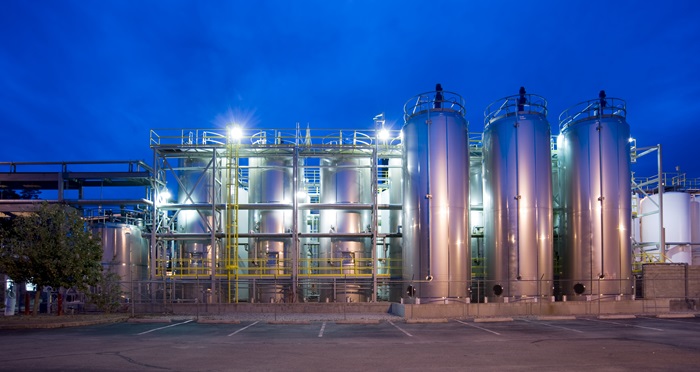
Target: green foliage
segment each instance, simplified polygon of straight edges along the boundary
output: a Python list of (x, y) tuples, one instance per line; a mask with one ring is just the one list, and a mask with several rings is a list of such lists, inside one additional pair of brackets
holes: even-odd
[(107, 313), (117, 311), (121, 305), (120, 301), (123, 294), (120, 281), (121, 279), (119, 275), (110, 270), (106, 271), (103, 271), (96, 285), (93, 287), (93, 291), (88, 294), (88, 298), (90, 302), (96, 305), (98, 309)]
[(17, 191), (12, 189), (0, 188), (0, 199), (10, 199), (17, 200), (15, 199), (35, 200), (39, 198), (40, 191), (35, 189), (27, 189), (29, 188), (22, 189), (20, 193), (17, 193)]
[(9, 221), (3, 222), (0, 232), (0, 271), (5, 272), (16, 282), (31, 281), (40, 288), (47, 286), (84, 289), (98, 281), (101, 275), (101, 266), (102, 248), (99, 241), (89, 232), (77, 211), (67, 206), (43, 203), (37, 212), (25, 217), (16, 217)]

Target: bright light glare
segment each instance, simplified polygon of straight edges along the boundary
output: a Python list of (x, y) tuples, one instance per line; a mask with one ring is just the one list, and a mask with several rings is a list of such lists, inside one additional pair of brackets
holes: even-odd
[(634, 138), (630, 137), (628, 140), (628, 142), (631, 142), (629, 143), (634, 142)]
[(229, 137), (230, 139), (235, 141), (240, 140), (243, 136), (243, 132), (241, 127), (237, 125), (235, 125), (229, 128)]
[(165, 189), (159, 193), (158, 198), (158, 204), (161, 204), (168, 203), (169, 200), (172, 196), (169, 190)]
[(296, 193), (298, 199), (305, 199), (307, 197), (307, 193), (304, 191), (298, 191), (297, 194)]
[(383, 128), (379, 131), (378, 135), (379, 139), (383, 141), (384, 141), (388, 140), (389, 136), (389, 131), (384, 128)]

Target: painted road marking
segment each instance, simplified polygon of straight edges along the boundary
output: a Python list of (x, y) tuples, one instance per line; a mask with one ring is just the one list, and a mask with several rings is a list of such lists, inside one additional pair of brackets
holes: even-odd
[(413, 335), (396, 325), (391, 321), (390, 320), (387, 322), (405, 334), (410, 337), (413, 337)]
[(159, 330), (177, 326), (191, 322), (192, 322), (192, 320), (188, 320), (183, 322), (162, 327), (157, 328), (147, 331), (138, 334), (136, 335), (141, 335), (145, 334)]
[(535, 322), (523, 319), (520, 320), (530, 323), (535, 323), (539, 325), (543, 325), (551, 327), (558, 328), (565, 330), (581, 333), (585, 333), (583, 331), (569, 328), (561, 326), (555, 325), (539, 322)]
[(318, 335), (319, 339), (321, 337), (323, 337), (323, 333), (326, 325), (326, 322), (323, 322), (322, 326)]
[(462, 321), (458, 320), (454, 320), (462, 324), (475, 328), (492, 333), (496, 335), (501, 335), (500, 333), (484, 328)]
[(238, 330), (228, 335), (228, 336), (232, 336), (248, 328), (253, 326), (258, 323), (260, 322), (258, 321), (255, 322)]
[(661, 329), (641, 326), (637, 325), (621, 323), (617, 322), (598, 320), (599, 319), (582, 318), (582, 319), (590, 321), (613, 324), (625, 326), (634, 327), (658, 331), (664, 331)]

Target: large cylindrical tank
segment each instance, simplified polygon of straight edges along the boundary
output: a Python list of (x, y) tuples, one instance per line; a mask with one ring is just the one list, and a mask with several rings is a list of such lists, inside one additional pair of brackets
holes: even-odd
[[(371, 162), (369, 155), (357, 152), (353, 155), (330, 157), (321, 159), (321, 180), (320, 195), (321, 203), (326, 205), (339, 204), (357, 205), (361, 204), (368, 205), (372, 202), (372, 191)], [(345, 275), (368, 274), (370, 265), (366, 260), (371, 257), (368, 237), (339, 236), (330, 238), (321, 238), (319, 255), (322, 263), (327, 263), (326, 270), (328, 274), (339, 275)], [(352, 234), (368, 233), (371, 229), (371, 211), (367, 209), (344, 209), (340, 207), (336, 209), (323, 208), (320, 212), (319, 230), (323, 233)], [(337, 300), (357, 302), (366, 300), (367, 294), (363, 292), (359, 285), (344, 283), (336, 286), (336, 292)], [(325, 297), (331, 297), (327, 294), (321, 295)]]
[[(215, 193), (213, 174), (212, 158), (210, 154), (202, 154), (202, 157), (188, 157), (180, 160), (180, 177), (181, 183), (178, 193), (177, 203), (199, 205), (218, 203), (220, 198)], [(210, 238), (200, 240), (186, 240), (181, 243), (183, 255), (180, 265), (191, 269), (184, 273), (195, 274), (194, 269), (200, 275), (210, 274), (200, 268), (205, 267), (210, 267), (212, 261), (211, 256), (212, 251)], [(211, 208), (197, 209), (183, 209), (179, 211), (177, 216), (178, 228), (179, 233), (202, 234), (209, 234), (214, 224), (214, 219)]]
[(103, 250), (102, 263), (103, 269), (118, 274), (123, 282), (128, 282), (133, 281), (137, 286), (140, 281), (148, 279), (148, 241), (142, 237), (142, 232), (140, 227), (134, 225), (116, 222), (106, 222), (97, 224), (91, 226), (92, 231), (96, 236), (100, 237)]
[[(659, 208), (659, 195), (655, 194), (645, 197), (640, 204), (642, 217), (640, 219), (641, 238), (643, 245), (647, 246), (645, 253), (656, 256), (658, 262), (681, 263), (692, 264), (692, 252), (690, 243), (692, 239), (691, 218), (691, 195), (683, 192), (664, 192), (663, 197), (663, 222), (665, 233), (666, 250), (659, 246), (660, 239)], [(656, 243), (655, 247), (651, 248), (645, 243)]]
[(626, 112), (625, 102), (615, 98), (602, 98), (581, 103), (564, 111), (560, 116), (560, 134), (558, 140), (564, 227), (562, 248), (563, 271), (561, 285), (562, 291), (570, 300), (590, 298), (594, 295), (603, 298), (617, 298), (632, 297), (631, 248), (631, 210), (630, 135), (630, 128), (625, 118)]
[(551, 129), (546, 117), (546, 99), (530, 94), (526, 96), (527, 104), (518, 110), (519, 96), (506, 97), (491, 104), (485, 112), (485, 128), (483, 144), (484, 224), (484, 248), (486, 264), (486, 294), (490, 299), (513, 298), (520, 300), (539, 298), (551, 298), (553, 283), (553, 228), (551, 146)]
[(404, 201), (403, 218), (403, 277), (408, 293), (424, 301), (446, 301), (467, 296), (471, 273), (470, 259), (469, 210), (469, 163), (468, 131), (463, 98), (453, 92), (442, 92), (444, 98), (439, 106), (433, 101), (436, 91), (417, 96), (408, 101), (404, 107), (405, 123), (403, 130)]
[[(253, 206), (249, 216), (253, 232), (262, 235), (252, 239), (249, 254), (252, 261), (249, 267), (251, 274), (260, 275), (263, 279), (257, 281), (258, 301), (267, 302), (276, 302), (285, 301), (288, 290), (272, 279), (273, 283), (266, 283), (264, 278), (271, 276), (291, 275), (291, 258), (289, 252), (291, 242), (290, 238), (265, 236), (264, 234), (283, 234), (292, 230), (292, 210), (281, 205), (291, 204), (293, 199), (292, 190), (292, 161), (289, 156), (275, 156), (258, 157), (249, 159), (249, 202), (253, 204), (264, 204), (263, 208), (257, 209)], [(279, 204), (280, 208), (275, 208), (274, 204)]]

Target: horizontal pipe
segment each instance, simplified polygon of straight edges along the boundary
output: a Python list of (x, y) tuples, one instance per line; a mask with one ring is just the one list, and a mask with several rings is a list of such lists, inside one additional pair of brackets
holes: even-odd
[[(321, 203), (301, 203), (297, 205), (299, 210), (372, 210), (372, 204), (346, 203), (323, 204)], [(293, 210), (293, 204), (269, 203), (250, 203), (242, 204), (237, 205), (239, 210)], [(210, 210), (213, 204), (205, 203), (168, 203), (166, 204), (159, 204), (159, 209), (170, 210)], [(404, 206), (400, 204), (377, 204), (379, 210), (401, 210)], [(226, 204), (214, 204), (215, 209), (225, 209)]]

